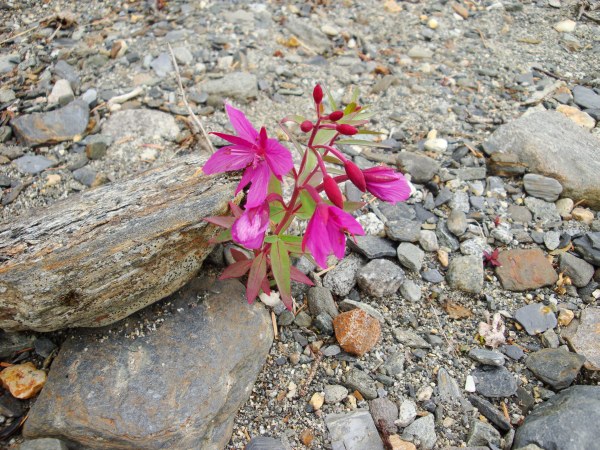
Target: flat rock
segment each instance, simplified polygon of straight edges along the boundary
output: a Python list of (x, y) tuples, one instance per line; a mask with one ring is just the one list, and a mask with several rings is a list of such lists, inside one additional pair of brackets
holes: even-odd
[(457, 382), (449, 373), (445, 368), (441, 368), (438, 372), (437, 379), (438, 397), (443, 401), (448, 402), (455, 401), (459, 401), (462, 397), (461, 390)]
[(539, 249), (536, 248), (532, 249), (520, 249), (508, 250), (500, 252), (497, 260), (502, 265), (496, 268), (496, 273), (500, 280), (504, 288), (513, 291), (522, 291), (534, 289), (545, 286), (552, 285), (558, 280), (558, 276), (553, 268), (551, 263), (545, 258), (544, 253)]
[(45, 157), (40, 155), (25, 155), (13, 161), (19, 171), (27, 174), (31, 174), (35, 175), (47, 169), (56, 165), (56, 162)]
[(370, 262), (359, 270), (357, 274), (357, 282), (360, 288), (368, 294), (377, 297), (381, 297), (393, 294), (398, 290), (405, 278), (404, 271), (397, 265), (388, 260), (382, 259), (375, 259)]
[(484, 149), (488, 154), (503, 153), (511, 153), (517, 155), (520, 162), (526, 164), (531, 172), (553, 178), (564, 187), (563, 195), (576, 200), (585, 199), (591, 207), (600, 207), (600, 185), (597, 174), (600, 173), (600, 160), (597, 156), (597, 150), (600, 143), (599, 139), (586, 131), (558, 112), (552, 111), (545, 111), (527, 115), (498, 128), (484, 144)]
[(504, 432), (509, 431), (512, 427), (509, 420), (505, 417), (503, 413), (498, 410), (494, 405), (485, 399), (481, 397), (474, 395), (469, 395), (468, 400), (469, 398), (470, 403), (478, 409), (480, 413), (496, 426), (499, 429)]
[(324, 54), (329, 53), (332, 49), (332, 43), (327, 36), (327, 35), (307, 21), (293, 17), (289, 17), (286, 21), (284, 27), (301, 41), (306, 44), (315, 51), (320, 54)]
[(420, 336), (413, 331), (408, 329), (395, 328), (392, 329), (392, 333), (396, 340), (400, 343), (408, 347), (413, 348), (417, 348), (428, 349), (432, 346)]
[(366, 235), (364, 236), (356, 236), (356, 242), (351, 239), (348, 240), (349, 246), (355, 251), (365, 256), (369, 259), (373, 259), (396, 256), (396, 249), (392, 242), (386, 239), (376, 236)]
[(552, 308), (546, 306), (542, 303), (531, 303), (515, 311), (514, 316), (517, 321), (523, 326), (529, 335), (536, 335), (544, 332), (549, 329), (553, 329), (557, 324), (557, 320)]
[(597, 448), (600, 437), (600, 429), (598, 425), (600, 421), (600, 386), (573, 386), (552, 397), (533, 410), (526, 418), (523, 424), (516, 431), (513, 448), (521, 448), (533, 443), (543, 449), (578, 450)]
[(484, 446), (493, 446), (497, 448), (501, 446), (501, 437), (499, 432), (491, 425), (474, 418), (471, 422), (467, 439), (467, 444), (469, 447)]
[(508, 213), (514, 222), (525, 224), (529, 224), (532, 220), (533, 216), (530, 210), (525, 206), (514, 205), (510, 204), (508, 208)]
[(393, 240), (403, 242), (416, 242), (419, 240), (421, 228), (421, 223), (417, 221), (403, 218), (397, 218), (399, 219), (386, 222), (385, 229), (387, 237)]
[(89, 119), (89, 108), (86, 102), (82, 100), (75, 100), (64, 107), (53, 111), (42, 113), (36, 113), (20, 116), (12, 120), (11, 124), (16, 135), (20, 141), (28, 145), (33, 146), (45, 144), (52, 144), (61, 142), (71, 140), (76, 136), (81, 135), (86, 129)]
[(270, 437), (262, 436), (258, 436), (251, 439), (246, 446), (244, 450), (281, 450), (285, 448), (281, 440)]
[(477, 392), (486, 397), (493, 398), (500, 398), (509, 397), (515, 394), (517, 390), (517, 383), (513, 374), (504, 367), (482, 366), (482, 367), (475, 369), (471, 374), (475, 380), (475, 384)]
[(573, 88), (573, 99), (576, 104), (581, 107), (585, 109), (595, 109), (600, 108), (600, 96), (594, 90), (587, 87), (582, 86), (578, 85)]
[(343, 379), (343, 384), (352, 391), (355, 390), (359, 391), (365, 399), (370, 400), (377, 398), (377, 387), (375, 382), (368, 374), (361, 370), (353, 368), (348, 372), (346, 373)]
[(331, 292), (326, 287), (315, 286), (308, 289), (307, 299), (310, 312), (315, 317), (322, 313), (328, 314), (331, 318), (335, 318), (339, 313), (337, 306), (332, 296)]
[(483, 277), (484, 273), (483, 266), (481, 259), (473, 255), (455, 257), (451, 260), (449, 265), (446, 277), (448, 283), (451, 288), (470, 293), (480, 293), (483, 288)]
[(410, 174), (412, 181), (416, 183), (425, 183), (432, 179), (439, 170), (441, 165), (435, 160), (426, 156), (417, 154), (412, 152), (403, 152), (398, 153), (397, 158), (398, 164), (404, 173)]
[(233, 98), (238, 100), (245, 101), (258, 96), (258, 82), (256, 76), (252, 74), (244, 72), (234, 72), (225, 75), (222, 79), (211, 79), (198, 86), (198, 90), (205, 92), (210, 95)]
[(151, 307), (132, 320), (114, 326), (103, 340), (84, 332), (66, 341), (54, 362), (47, 384), (31, 410), (23, 432), (26, 437), (54, 436), (78, 446), (100, 449), (224, 448), (231, 436), (234, 415), (248, 397), (272, 343), (273, 337), (269, 314), (259, 302), (249, 306), (244, 297), (245, 287), (237, 281), (215, 282), (197, 278), (168, 300), (169, 310), (156, 330), (139, 333), (136, 323), (156, 319)]
[(51, 438), (41, 438), (39, 439), (27, 440), (20, 444), (17, 450), (67, 450), (68, 448), (65, 442), (57, 439)]
[(534, 197), (540, 198), (549, 202), (553, 202), (557, 200), (563, 189), (561, 184), (555, 179), (536, 174), (527, 174), (523, 177), (524, 187), (528, 194)]
[(564, 253), (560, 256), (559, 265), (560, 269), (565, 275), (569, 276), (573, 284), (577, 287), (584, 287), (590, 282), (594, 273), (594, 267), (586, 261), (575, 256), (569, 253)]
[(546, 348), (530, 354), (525, 361), (526, 366), (533, 372), (536, 377), (556, 390), (564, 389), (570, 385), (575, 379), (586, 359), (584, 356), (569, 352), (561, 349)]
[(324, 419), (325, 424), (329, 432), (333, 448), (337, 449), (352, 450), (384, 450), (384, 447), (371, 415), (368, 410), (358, 409), (349, 413), (333, 414), (328, 414)]
[(600, 267), (600, 232), (588, 232), (583, 236), (574, 240), (573, 242), (575, 249), (582, 257), (587, 262), (596, 266)]
[(481, 364), (493, 366), (503, 366), (505, 362), (505, 358), (503, 354), (497, 351), (480, 348), (474, 348), (469, 351), (468, 356), (475, 361), (479, 362)]
[(596, 371), (600, 370), (600, 308), (597, 307), (593, 308), (588, 308), (582, 311), (579, 324), (575, 332), (566, 338), (570, 345), (575, 352), (585, 357), (587, 360), (584, 367)]
[(557, 209), (555, 204), (538, 198), (528, 196), (525, 199), (525, 204), (532, 214), (534, 219), (542, 225), (550, 223), (561, 222), (561, 216)]

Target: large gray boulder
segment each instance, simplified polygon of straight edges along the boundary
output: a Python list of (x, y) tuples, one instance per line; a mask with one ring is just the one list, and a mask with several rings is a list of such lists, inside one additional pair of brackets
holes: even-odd
[(269, 314), (260, 302), (248, 306), (244, 296), (245, 289), (239, 281), (212, 282), (207, 278), (198, 278), (160, 305), (160, 320), (157, 321), (157, 307), (151, 307), (125, 321), (103, 330), (99, 336), (82, 330), (67, 340), (54, 362), (46, 385), (30, 412), (23, 434), (29, 438), (52, 436), (68, 442), (72, 448), (101, 449), (224, 449), (231, 436), (234, 416), (241, 405), (247, 400), (272, 344), (273, 333)]
[(556, 179), (564, 188), (562, 195), (577, 200), (585, 200), (588, 205), (596, 208), (600, 207), (600, 159), (598, 155), (600, 151), (600, 140), (558, 112), (544, 111), (524, 116), (497, 129), (483, 145), (486, 152), (491, 155), (498, 153), (508, 153), (516, 155), (521, 163), (525, 164), (531, 172)]

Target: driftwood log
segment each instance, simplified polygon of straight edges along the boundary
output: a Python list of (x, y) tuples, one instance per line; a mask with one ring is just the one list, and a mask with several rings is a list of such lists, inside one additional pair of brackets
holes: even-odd
[(94, 327), (107, 325), (171, 294), (180, 288), (196, 274), (211, 249), (208, 241), (218, 230), (201, 219), (208, 216), (226, 214), (228, 201), (232, 200), (237, 180), (227, 176), (204, 176), (199, 169), (204, 161), (198, 156), (187, 156), (129, 178), (69, 198), (0, 226), (0, 328), (11, 331), (22, 330), (50, 331), (70, 327)]

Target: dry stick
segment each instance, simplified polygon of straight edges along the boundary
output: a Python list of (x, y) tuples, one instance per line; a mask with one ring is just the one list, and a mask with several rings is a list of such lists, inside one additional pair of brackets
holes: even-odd
[(318, 352), (309, 373), (302, 388), (299, 393), (299, 397), (303, 397), (308, 393), (308, 388), (315, 376), (319, 365), (324, 355), (319, 351)]
[(31, 32), (40, 27), (40, 24), (37, 25), (22, 32), (7, 38), (2, 41), (0, 41), (0, 45), (2, 45), (11, 41), (18, 37), (22, 36)]
[(450, 342), (444, 329), (443, 328), (437, 312), (433, 306), (431, 306), (431, 310), (436, 318), (438, 325), (449, 348), (452, 352), (453, 353), (458, 357), (458, 355), (454, 347)]
[(183, 101), (186, 107), (192, 118), (193, 122), (197, 127), (196, 132), (201, 131), (205, 141), (205, 145), (211, 153), (216, 152), (201, 122), (195, 114), (191, 108), (187, 100), (183, 87), (179, 69), (173, 50), (170, 44), (168, 42), (168, 46), (170, 53), (172, 62), (174, 66), (176, 74), (178, 84)]

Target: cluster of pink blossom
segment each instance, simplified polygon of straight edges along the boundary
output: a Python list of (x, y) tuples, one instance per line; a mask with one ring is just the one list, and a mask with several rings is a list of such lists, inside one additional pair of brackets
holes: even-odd
[[(261, 290), (269, 295), (271, 287), (269, 279), (273, 279), (286, 306), (292, 308), (290, 280), (313, 284), (307, 277), (291, 265), (290, 255), (306, 255), (324, 269), (327, 265), (327, 257), (332, 254), (341, 259), (345, 254), (346, 235), (364, 235), (364, 230), (352, 215), (352, 210), (364, 205), (345, 201), (338, 184), (349, 180), (362, 192), (368, 192), (382, 200), (393, 203), (406, 200), (410, 195), (410, 186), (402, 174), (389, 167), (379, 166), (362, 170), (342, 153), (335, 145), (351, 142), (360, 144), (359, 140), (344, 141), (347, 137), (368, 132), (358, 128), (368, 123), (366, 109), (353, 102), (340, 111), (330, 99), (332, 111), (326, 114), (321, 86), (317, 85), (312, 92), (317, 118), (313, 121), (302, 118), (284, 119), (279, 123), (301, 153), (302, 159), (298, 169), (294, 166), (291, 152), (275, 139), (268, 137), (265, 127), (257, 131), (241, 111), (227, 104), (226, 111), (237, 135), (213, 133), (230, 143), (212, 155), (203, 167), (204, 174), (244, 170), (235, 194), (247, 187), (247, 195), (243, 209), (232, 204), (232, 217), (210, 217), (205, 220), (226, 228), (216, 241), (221, 242), (230, 240), (254, 252), (254, 258), (249, 258), (241, 252), (234, 252), (235, 262), (224, 271), (222, 278), (242, 277), (248, 273), (247, 292), (248, 301), (252, 302)], [(295, 218), (310, 220), (303, 237), (284, 234)], [(303, 146), (295, 141), (284, 125), (288, 122), (296, 122), (307, 138)], [(294, 184), (291, 198), (286, 202), (282, 196), (281, 182), (286, 175), (292, 176)], [(328, 170), (325, 161), (333, 164)]]

